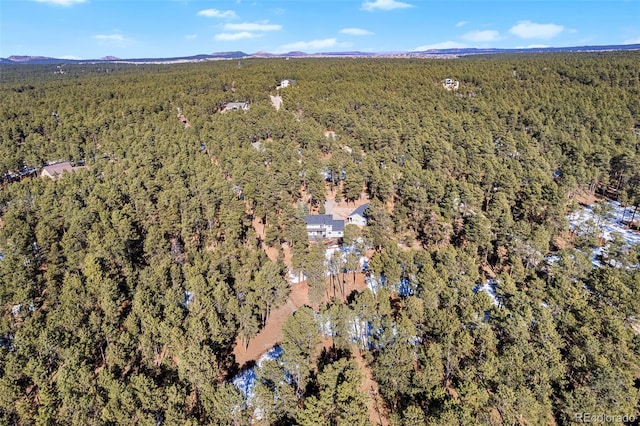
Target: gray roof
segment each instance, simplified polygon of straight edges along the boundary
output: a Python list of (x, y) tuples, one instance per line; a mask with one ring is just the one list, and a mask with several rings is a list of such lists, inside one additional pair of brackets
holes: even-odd
[(322, 215), (307, 215), (305, 219), (305, 223), (308, 225), (315, 225), (332, 224), (333, 220), (333, 216), (329, 214), (326, 214)]
[(368, 216), (365, 212), (369, 205), (370, 204), (366, 203), (362, 205), (353, 210), (350, 216), (357, 215), (359, 215), (363, 217), (367, 217)]
[(344, 220), (339, 220), (333, 219), (333, 216), (329, 214), (325, 214), (323, 215), (310, 215), (306, 216), (305, 221), (306, 225), (331, 225), (334, 232), (335, 231), (342, 231), (344, 228)]
[(256, 150), (260, 152), (264, 152), (265, 150), (265, 149), (260, 141), (256, 141), (256, 142), (251, 143), (252, 147)]

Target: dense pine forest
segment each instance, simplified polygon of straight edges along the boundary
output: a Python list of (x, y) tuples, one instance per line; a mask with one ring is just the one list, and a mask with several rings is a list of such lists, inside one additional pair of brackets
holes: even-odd
[[(640, 409), (640, 245), (604, 241), (598, 218), (588, 232), (576, 232), (566, 216), (590, 203), (596, 218), (606, 217), (612, 201), (628, 212), (626, 226), (638, 228), (640, 197), (640, 52), (481, 56), (452, 59), (253, 59), (165, 65), (98, 64), (1, 66), (0, 84), (0, 423), (11, 425), (171, 425), (194, 424), (237, 425), (549, 425), (574, 423), (580, 414), (638, 417)], [(325, 213), (325, 201), (352, 207), (367, 200), (367, 226), (347, 225), (339, 244), (348, 255), (325, 258), (325, 241), (308, 241), (305, 215)], [(308, 290), (308, 302), (285, 319), (277, 343), (281, 356), (261, 363), (236, 361), (300, 285)], [(250, 396), (232, 382), (237, 374), (255, 366), (256, 376)], [(39, 175), (46, 165), (68, 160), (75, 168), (53, 179)], [(594, 268), (591, 248), (607, 245), (606, 257)], [(344, 284), (358, 281), (378, 284), (347, 292)], [(459, 82), (458, 90), (447, 90), (442, 83), (447, 77)], [(247, 109), (225, 110), (230, 102), (247, 102)], [(366, 254), (367, 268), (357, 263)], [(270, 96), (282, 100), (276, 109)], [(276, 88), (286, 78), (290, 86)]]

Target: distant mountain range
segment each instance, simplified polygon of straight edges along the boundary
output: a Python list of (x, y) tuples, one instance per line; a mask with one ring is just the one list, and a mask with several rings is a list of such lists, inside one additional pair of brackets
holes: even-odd
[(160, 58), (138, 58), (122, 59), (112, 56), (108, 56), (98, 59), (84, 59), (80, 60), (39, 56), (11, 56), (7, 58), (0, 58), (0, 64), (22, 64), (105, 63), (167, 63), (196, 62), (214, 60), (251, 58), (290, 58), (313, 57), (394, 57), (417, 58), (458, 57), (462, 56), (486, 54), (533, 53), (568, 52), (594, 52), (632, 50), (640, 50), (640, 44), (632, 44), (630, 45), (582, 46), (570, 47), (552, 47), (505, 49), (497, 48), (468, 48), (446, 49), (435, 49), (420, 51), (392, 52), (362, 52), (358, 51), (338, 52), (327, 52), (310, 54), (297, 51), (279, 54), (264, 52), (258, 52), (251, 54), (239, 51), (225, 52), (219, 52), (191, 56)]

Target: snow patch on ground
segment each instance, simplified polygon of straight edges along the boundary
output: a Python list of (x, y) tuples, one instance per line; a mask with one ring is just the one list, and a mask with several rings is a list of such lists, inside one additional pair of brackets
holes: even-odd
[(340, 259), (343, 268), (338, 272), (342, 273), (355, 272), (346, 268), (346, 264), (349, 253), (354, 252), (359, 255), (358, 262), (360, 271), (365, 271), (368, 269), (369, 259), (365, 256), (361, 255), (359, 251), (354, 247), (349, 247), (331, 246), (326, 248), (325, 253), (325, 275), (329, 275), (331, 274), (333, 258), (334, 254), (338, 251)]
[(552, 265), (557, 264), (560, 260), (561, 259), (560, 256), (556, 255), (550, 255), (545, 258), (547, 263), (547, 264)]
[(314, 318), (316, 323), (319, 326), (321, 335), (325, 337), (333, 337), (337, 334), (333, 331), (333, 327), (330, 316), (328, 314), (320, 313), (314, 313)]
[(256, 364), (256, 366), (243, 371), (234, 377), (231, 381), (243, 394), (248, 402), (255, 396), (254, 390), (256, 383), (256, 369), (260, 368), (263, 362), (270, 360), (277, 360), (282, 356), (283, 352), (282, 348), (279, 346), (275, 346), (260, 357)]
[(403, 297), (407, 297), (413, 295), (415, 291), (415, 287), (409, 279), (405, 278), (401, 278), (398, 286), (398, 290), (397, 291), (399, 296)]
[(344, 264), (346, 257), (345, 253), (340, 250), (338, 246), (333, 246), (327, 248), (325, 252), (325, 275), (327, 276), (331, 275), (331, 271), (332, 269), (331, 265), (333, 258), (335, 252), (340, 253), (341, 261)]
[(185, 289), (184, 294), (184, 299), (183, 304), (187, 310), (192, 302), (193, 302), (195, 295), (193, 292), (187, 291)]
[(496, 281), (492, 279), (488, 279), (485, 283), (476, 285), (472, 290), (475, 295), (479, 292), (485, 292), (490, 298), (494, 306), (500, 307), (501, 303), (501, 296), (496, 292), (497, 285)]
[[(346, 268), (347, 257), (351, 251), (359, 253), (354, 247), (340, 247), (336, 245), (327, 247), (324, 254), (325, 256), (325, 276), (329, 276), (335, 268), (332, 264), (334, 259), (333, 257), (336, 252), (338, 252), (341, 260), (342, 268), (338, 273), (346, 273), (362, 271), (367, 271), (368, 269), (369, 259), (365, 256), (359, 254), (358, 263), (358, 270), (356, 271), (350, 270)], [(286, 279), (291, 284), (298, 284), (307, 280), (307, 276), (303, 274), (297, 274), (290, 270), (289, 269)]]
[(395, 285), (389, 285), (386, 277), (381, 274), (376, 277), (375, 274), (368, 274), (365, 278), (365, 282), (367, 286), (374, 294), (381, 288), (386, 288), (390, 291), (395, 293), (399, 296), (406, 297), (414, 294), (416, 289), (415, 281), (408, 278), (401, 278), (399, 282)]
[(377, 277), (373, 274), (368, 274), (365, 278), (365, 282), (367, 286), (367, 287), (372, 293), (376, 294), (379, 288), (385, 284), (386, 280), (385, 276), (380, 275)]
[[(346, 322), (346, 332), (349, 341), (363, 348), (363, 349), (367, 347), (369, 341), (369, 337), (373, 336), (373, 328), (372, 324), (358, 317), (356, 313), (352, 311), (349, 311), (349, 317)], [(334, 337), (338, 335), (334, 328), (334, 326), (329, 315), (322, 313), (317, 313), (315, 316), (315, 322), (318, 324), (322, 337)]]
[(369, 260), (367, 257), (363, 256), (362, 255), (359, 259), (359, 262), (360, 270), (365, 272), (368, 270)]
[[(624, 225), (623, 220), (631, 220), (632, 211), (631, 207), (625, 207), (616, 201), (610, 201), (605, 203), (611, 210), (611, 214), (600, 219), (599, 227), (601, 231), (601, 236), (608, 241), (612, 241), (614, 232), (620, 234), (626, 242), (630, 245), (640, 244), (640, 233), (630, 230)], [(573, 213), (567, 217), (572, 230), (579, 230), (588, 220), (592, 220), (597, 224), (599, 219), (595, 213), (592, 206), (588, 206)]]
[[(593, 232), (598, 236), (609, 242), (613, 240), (615, 234), (619, 234), (628, 246), (636, 245), (640, 244), (640, 233), (633, 231), (625, 226), (623, 220), (631, 220), (631, 207), (626, 208), (616, 201), (610, 201), (605, 203), (610, 210), (609, 214), (599, 215), (594, 212), (593, 206), (589, 206), (571, 213), (567, 218), (569, 222), (570, 229), (578, 235), (587, 235)], [(596, 247), (592, 248), (592, 264), (594, 268), (602, 267), (601, 257), (610, 249), (608, 243), (601, 247)], [(550, 262), (549, 257), (546, 262)]]
[(307, 276), (304, 274), (294, 274), (293, 271), (289, 271), (287, 277), (288, 282), (292, 284), (298, 284), (307, 280)]

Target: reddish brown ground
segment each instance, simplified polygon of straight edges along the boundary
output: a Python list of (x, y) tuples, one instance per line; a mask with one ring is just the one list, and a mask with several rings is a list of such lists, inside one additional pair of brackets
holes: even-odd
[[(286, 303), (276, 310), (272, 312), (266, 323), (265, 327), (250, 341), (247, 349), (238, 339), (233, 351), (236, 361), (241, 368), (251, 361), (256, 361), (271, 348), (282, 341), (282, 326), (285, 320), (299, 308), (305, 305), (311, 305), (308, 296), (309, 286), (304, 281), (303, 283), (291, 285), (291, 292)], [(372, 372), (362, 355), (354, 348), (353, 357), (363, 373), (362, 392), (369, 396), (367, 402), (368, 410), (371, 422), (376, 425), (389, 426), (388, 415), (385, 410), (383, 403), (379, 395), (378, 383), (373, 379)], [(345, 297), (353, 291), (362, 291), (366, 286), (363, 273), (357, 273), (355, 283), (352, 274), (345, 276)], [(327, 338), (322, 342), (325, 347), (330, 346), (331, 339)], [(345, 299), (338, 290), (336, 297), (344, 301)], [(341, 281), (342, 276), (338, 276)], [(328, 301), (327, 296), (324, 301)]]
[(341, 187), (336, 187), (332, 190), (330, 185), (327, 183), (325, 197), (327, 201), (325, 203), (325, 210), (327, 214), (333, 214), (335, 219), (345, 219), (350, 215), (353, 210), (359, 206), (369, 202), (369, 198), (367, 193), (363, 191), (361, 194), (359, 199), (349, 203), (340, 197), (340, 201), (335, 201), (337, 192), (341, 191)]
[[(283, 260), (286, 266), (291, 270), (291, 258), (292, 254), (288, 243), (282, 243), (282, 249), (284, 256)], [(278, 252), (277, 248), (268, 246), (262, 241), (262, 248), (268, 256), (271, 261), (276, 261), (278, 257)], [(254, 218), (252, 223), (253, 227), (256, 232), (257, 236), (263, 240), (264, 238), (264, 225), (259, 218)]]
[(292, 285), (289, 297), (285, 304), (273, 311), (267, 320), (265, 327), (250, 341), (247, 349), (237, 340), (233, 352), (240, 367), (244, 366), (249, 361), (256, 361), (266, 352), (282, 340), (282, 332), (281, 327), (285, 320), (295, 312), (299, 308), (310, 303), (307, 296), (308, 288), (306, 283)]
[(570, 198), (581, 204), (586, 205), (592, 205), (601, 199), (593, 193), (589, 191), (579, 190), (574, 193), (570, 195)]
[(388, 414), (385, 409), (381, 398), (379, 395), (379, 390), (377, 382), (373, 379), (372, 372), (366, 361), (358, 351), (353, 351), (353, 357), (363, 373), (363, 381), (361, 387), (361, 391), (365, 394), (369, 395), (367, 402), (369, 417), (373, 424), (383, 426), (388, 426), (389, 424)]
[[(360, 352), (354, 348), (352, 356), (362, 373), (362, 383), (360, 387), (361, 394), (368, 395), (366, 399), (369, 416), (371, 423), (377, 426), (389, 426), (388, 413), (379, 394), (379, 388), (377, 382), (373, 379), (373, 375), (371, 369)], [(333, 341), (331, 337), (325, 337), (322, 341), (323, 348), (329, 349), (333, 346)]]
[(496, 277), (496, 273), (492, 267), (491, 269), (491, 266), (487, 264), (483, 264), (481, 268), (489, 278), (494, 278)]
[(566, 231), (557, 236), (554, 237), (552, 241), (553, 246), (559, 250), (567, 249), (567, 248), (571, 247), (572, 243), (573, 237), (569, 231)]
[[(241, 368), (249, 361), (256, 361), (266, 352), (282, 340), (282, 325), (286, 319), (294, 313), (299, 308), (306, 305), (311, 306), (308, 296), (308, 292), (309, 288), (305, 281), (303, 283), (291, 285), (291, 292), (286, 302), (279, 308), (273, 311), (267, 320), (265, 326), (254, 338), (250, 340), (247, 348), (237, 339), (233, 352), (236, 358), (236, 361)], [(345, 295), (347, 296), (354, 290), (361, 292), (366, 286), (363, 273), (357, 273), (354, 285), (352, 273), (345, 277)], [(335, 295), (340, 299), (342, 299), (340, 292)], [(333, 290), (330, 295), (333, 296)], [(338, 279), (342, 279), (341, 275)]]

